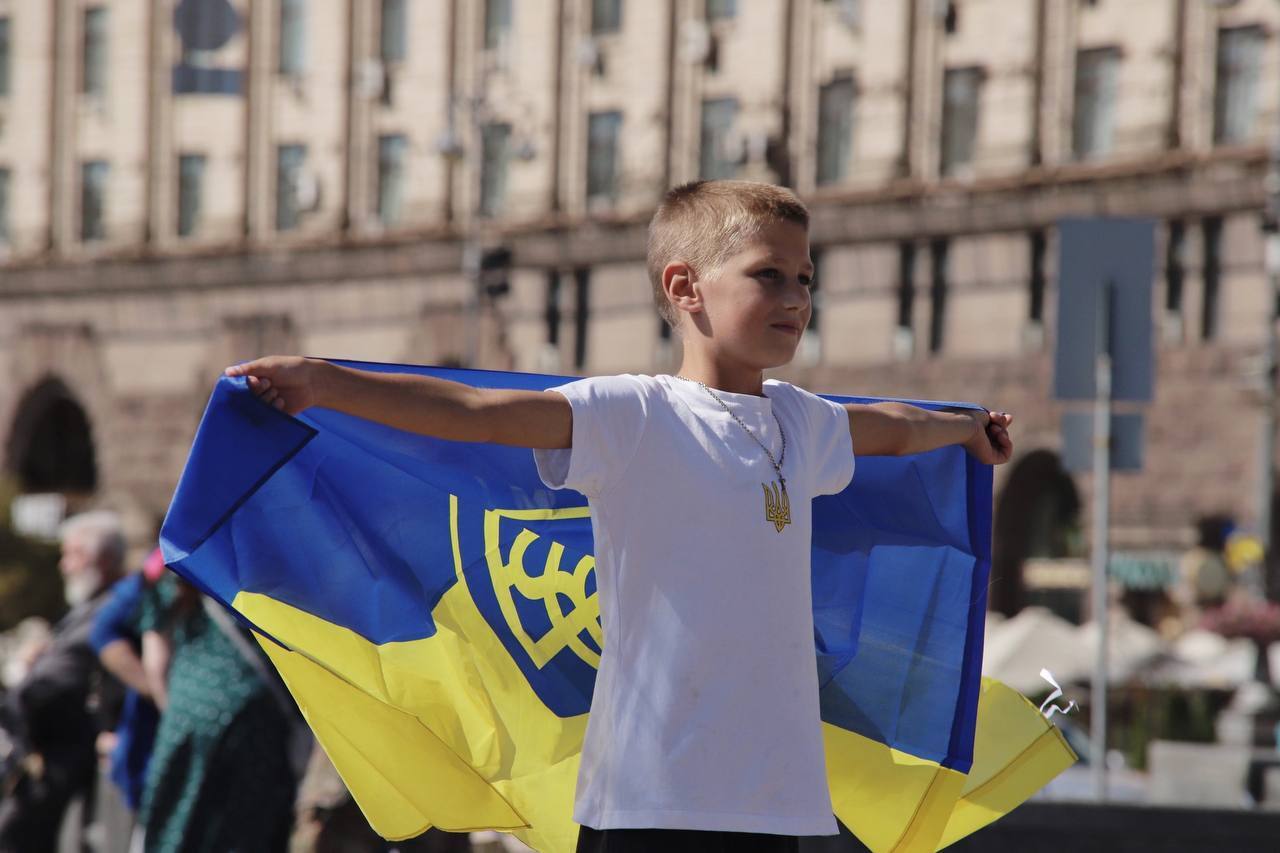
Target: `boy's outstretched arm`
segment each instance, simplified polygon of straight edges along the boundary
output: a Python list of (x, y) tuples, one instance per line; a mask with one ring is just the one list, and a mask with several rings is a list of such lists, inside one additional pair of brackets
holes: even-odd
[(226, 376), (247, 378), (249, 388), (265, 402), (291, 415), (313, 406), (332, 409), (408, 431), (449, 440), (492, 443), (532, 448), (559, 449), (571, 447), (572, 413), (568, 399), (555, 392), (479, 388), (428, 376), (362, 371), (321, 360), (289, 356), (270, 356), (226, 368)]
[(962, 445), (978, 460), (987, 464), (1001, 464), (1008, 461), (1012, 454), (1012, 443), (1008, 430), (1013, 417), (1007, 413), (973, 410), (949, 411), (931, 411), (904, 403), (887, 402), (872, 404), (844, 404), (849, 415), (854, 455), (906, 455), (955, 444)]

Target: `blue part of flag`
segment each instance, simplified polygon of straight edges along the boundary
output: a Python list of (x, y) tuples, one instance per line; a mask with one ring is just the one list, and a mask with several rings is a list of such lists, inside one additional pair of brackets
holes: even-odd
[[(539, 667), (520, 643), (501, 609), (488, 562), (509, 559), (516, 535), (525, 527), (540, 536), (525, 554), (525, 564), (566, 572), (592, 553), (590, 521), (586, 517), (554, 521), (554, 540), (565, 548), (558, 569), (549, 563), (551, 535), (540, 535), (539, 521), (498, 521), (496, 544), (485, 539), (484, 511), (557, 509), (586, 506), (585, 496), (542, 485), (529, 450), (431, 439), (320, 408), (293, 419), (257, 401), (241, 380), (222, 378), (213, 393), (161, 535), (168, 564), (227, 605), (242, 591), (264, 594), (381, 644), (427, 638), (436, 632), (431, 610), (456, 582), (449, 496), (458, 497), (457, 544), (467, 585), (476, 606), (544, 704), (562, 718), (588, 711), (596, 669), (566, 648)], [(812, 570), (816, 653), (824, 721), (964, 773), (972, 763), (990, 549), (991, 471), (955, 447), (904, 458), (862, 458), (847, 490), (815, 501)], [(431, 375), (480, 386), (543, 390), (570, 379), (527, 374), (343, 362), (362, 369)], [(514, 596), (519, 628), (534, 641), (551, 628), (544, 605)], [(870, 398), (830, 397), (841, 402), (873, 402)]]
[(972, 763), (972, 735), (980, 676), (981, 648), (990, 560), (990, 472), (957, 448), (946, 448), (907, 458), (875, 457), (859, 459), (854, 482), (841, 494), (815, 500), (812, 577), (823, 720), (965, 773)]

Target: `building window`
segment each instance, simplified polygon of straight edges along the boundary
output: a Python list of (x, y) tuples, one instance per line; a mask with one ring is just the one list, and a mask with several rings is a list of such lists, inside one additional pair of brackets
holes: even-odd
[(380, 59), (385, 64), (393, 64), (403, 62), (407, 55), (407, 7), (406, 0), (382, 0), (380, 22)]
[(483, 45), (486, 50), (497, 50), (505, 43), (509, 36), (512, 28), (512, 5), (511, 0), (485, 0), (484, 13)]
[(836, 11), (840, 22), (850, 29), (857, 29), (861, 27), (862, 19), (862, 0), (821, 0), (824, 4), (837, 7)]
[(1042, 228), (1031, 232), (1030, 239), (1029, 302), (1028, 321), (1035, 326), (1042, 326), (1044, 321), (1045, 294), (1047, 285), (1046, 267), (1047, 247), (1047, 234)]
[(827, 185), (839, 182), (848, 176), (851, 155), (853, 128), (853, 116), (855, 93), (854, 82), (851, 75), (841, 75), (821, 87), (819, 94), (818, 140), (816, 181), (818, 185)]
[(939, 10), (938, 13), (942, 20), (943, 28), (946, 35), (954, 35), (958, 32), (960, 23), (959, 14), (959, 4), (954, 0), (943, 0), (943, 2), (935, 3), (935, 8)]
[(6, 17), (0, 17), (0, 97), (8, 96), (10, 87), (10, 56), (11, 52), (10, 41), (10, 19)]
[(81, 164), (81, 189), (80, 230), (81, 240), (87, 242), (101, 240), (105, 238), (105, 227), (104, 216), (105, 212), (106, 186), (109, 174), (109, 165), (104, 161), (88, 161)]
[(897, 323), (894, 340), (894, 354), (900, 358), (909, 357), (914, 349), (914, 318), (916, 247), (913, 242), (907, 241), (899, 244), (898, 308)]
[(300, 190), (303, 179), (303, 169), (307, 154), (306, 145), (291, 144), (278, 146), (277, 153), (276, 209), (276, 230), (281, 231), (292, 230), (298, 226), (300, 217)]
[(591, 32), (596, 35), (620, 31), (622, 25), (622, 0), (592, 0)]
[(706, 18), (709, 20), (730, 19), (735, 17), (737, 13), (737, 5), (736, 0), (706, 0)]
[(1120, 63), (1120, 52), (1114, 48), (1078, 50), (1075, 77), (1072, 147), (1074, 158), (1081, 160), (1103, 157), (1111, 152)]
[(736, 177), (738, 167), (729, 150), (729, 136), (736, 117), (738, 104), (735, 98), (706, 99), (702, 105), (700, 135), (700, 154), (699, 177), (705, 179), (723, 179)]
[(587, 200), (589, 208), (598, 205), (611, 205), (616, 201), (618, 192), (618, 141), (623, 113), (616, 111), (591, 113), (588, 120)]
[(590, 270), (586, 268), (580, 268), (574, 271), (575, 289), (575, 321), (574, 368), (580, 370), (586, 365), (588, 334), (590, 282)]
[(1245, 142), (1253, 135), (1257, 110), (1257, 92), (1265, 34), (1260, 26), (1223, 28), (1218, 31), (1217, 43), (1213, 138), (1214, 144), (1229, 144)]
[(1223, 222), (1222, 217), (1208, 217), (1203, 222), (1203, 265), (1202, 269), (1203, 297), (1201, 324), (1201, 339), (1207, 341), (1217, 339), (1219, 315), (1219, 299), (1221, 283), (1221, 249)]
[(1184, 297), (1186, 241), (1185, 224), (1181, 219), (1168, 222), (1165, 259), (1165, 309), (1167, 317), (1180, 319), (1183, 313)]
[(948, 283), (947, 279), (949, 252), (949, 241), (945, 239), (936, 239), (931, 242), (930, 250), (931, 270), (931, 308), (929, 342), (929, 353), (938, 353), (943, 349), (945, 333), (945, 320)]
[(497, 216), (505, 201), (508, 165), (510, 158), (510, 143), (511, 125), (503, 123), (489, 123), (482, 128), (482, 162), (481, 166), (480, 215), (487, 217)]
[(558, 348), (560, 341), (560, 333), (562, 316), (561, 305), (561, 275), (559, 270), (550, 270), (547, 275), (546, 286), (546, 294), (544, 310), (544, 318), (546, 329), (546, 342), (550, 348)]
[(279, 59), (278, 70), (281, 74), (296, 75), (304, 73), (306, 65), (306, 0), (281, 0), (279, 23)]
[(983, 76), (982, 69), (978, 68), (947, 69), (944, 80), (941, 157), (940, 169), (943, 176), (951, 176), (968, 170), (972, 165), (978, 129), (980, 92)]
[(108, 64), (108, 8), (101, 6), (85, 8), (83, 15), (83, 44), (81, 76), (81, 92), (86, 95), (100, 98), (105, 96)]
[(8, 246), (11, 240), (9, 217), (10, 206), (9, 202), (10, 194), (10, 170), (6, 168), (0, 168), (0, 246)]
[(197, 233), (200, 224), (202, 205), (202, 192), (206, 160), (205, 156), (196, 154), (187, 154), (179, 156), (178, 209), (178, 217), (177, 232), (179, 237), (187, 237)]
[(405, 162), (408, 146), (406, 137), (402, 135), (381, 135), (378, 140), (378, 153), (376, 179), (377, 183), (377, 217), (384, 226), (394, 225), (401, 221), (405, 181)]

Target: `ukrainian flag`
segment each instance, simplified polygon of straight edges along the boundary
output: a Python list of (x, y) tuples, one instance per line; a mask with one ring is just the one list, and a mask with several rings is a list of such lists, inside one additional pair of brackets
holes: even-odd
[[(544, 487), (526, 449), (449, 442), (417, 436), (322, 408), (292, 418), (257, 400), (240, 379), (219, 379), (161, 532), (166, 563), (254, 627), (312, 728), (374, 828), (388, 839), (410, 838), (433, 826), (453, 831), (487, 828), (510, 831), (539, 851), (572, 851), (577, 833), (571, 814), (579, 754), (602, 645), (588, 509), (583, 495)], [(837, 816), (874, 851), (933, 851), (1007, 813), (1076, 759), (1057, 731), (1020, 695), (980, 676), (990, 545), (991, 471), (954, 447), (908, 458), (862, 458), (850, 489), (815, 501), (812, 561), (816, 652), (832, 799)], [(482, 387), (542, 389), (564, 382), (560, 377), (360, 363), (362, 369), (434, 375)]]

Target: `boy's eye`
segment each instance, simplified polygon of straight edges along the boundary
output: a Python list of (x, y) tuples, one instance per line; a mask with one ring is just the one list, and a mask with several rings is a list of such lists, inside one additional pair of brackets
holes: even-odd
[[(766, 268), (755, 273), (756, 276), (766, 278), (772, 280), (778, 280), (785, 279), (784, 273), (775, 268)], [(801, 274), (798, 277), (798, 282), (803, 286), (807, 288), (812, 286), (813, 281), (812, 276)]]

